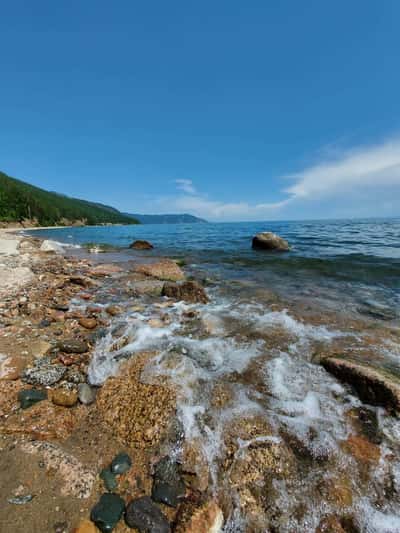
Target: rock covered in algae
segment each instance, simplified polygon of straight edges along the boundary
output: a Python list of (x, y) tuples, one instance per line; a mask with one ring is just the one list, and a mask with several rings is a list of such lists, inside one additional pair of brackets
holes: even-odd
[(177, 300), (182, 300), (191, 303), (207, 303), (209, 300), (204, 289), (198, 282), (192, 280), (181, 283), (166, 282), (163, 287), (162, 291), (162, 295)]
[(101, 496), (99, 500), (93, 508), (90, 517), (91, 519), (102, 533), (109, 533), (113, 530), (123, 515), (125, 508), (125, 504), (121, 497), (112, 493), (106, 493)]
[(145, 365), (151, 361), (152, 354), (145, 353), (135, 357), (128, 365), (121, 370), (121, 376), (112, 377), (107, 380), (97, 396), (97, 403), (99, 411), (105, 422), (123, 443), (137, 446), (142, 448), (160, 443), (167, 433), (175, 417), (176, 405), (175, 391), (165, 385), (141, 383), (141, 374)]
[(32, 389), (26, 389), (19, 392), (18, 397), (19, 402), (22, 409), (26, 409), (43, 400), (47, 399), (47, 392), (42, 390)]

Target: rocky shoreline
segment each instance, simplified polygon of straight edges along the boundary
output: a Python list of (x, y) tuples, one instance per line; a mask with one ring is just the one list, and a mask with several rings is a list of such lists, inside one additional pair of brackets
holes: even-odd
[[(149, 265), (139, 265), (129, 272), (114, 264), (92, 264), (89, 260), (63, 256), (57, 247), (51, 250), (43, 246), (39, 239), (3, 232), (0, 237), (1, 266), (0, 345), (0, 462), (3, 473), (0, 498), (10, 501), (0, 514), (0, 520), (8, 531), (26, 531), (26, 524), (33, 531), (86, 532), (97, 530), (89, 518), (95, 501), (107, 490), (125, 497), (125, 502), (151, 494), (138, 520), (160, 523), (158, 531), (169, 531), (172, 526), (178, 531), (201, 531), (189, 525), (192, 519), (203, 528), (221, 521), (221, 512), (216, 504), (193, 494), (187, 495), (181, 480), (176, 481), (180, 487), (178, 496), (169, 476), (172, 462), (163, 474), (155, 461), (168, 420), (175, 410), (173, 391), (162, 385), (143, 385), (140, 380), (140, 370), (153, 354), (145, 354), (127, 366), (128, 378), (110, 378), (102, 390), (89, 384), (87, 375), (92, 349), (97, 341), (125, 309), (113, 302), (113, 292), (126, 293), (134, 304), (135, 296), (147, 294), (160, 299), (160, 316), (149, 323), (154, 327), (163, 319), (161, 296), (164, 286), (169, 295), (196, 301), (206, 301), (204, 290), (194, 281), (185, 282), (183, 272), (175, 262), (164, 259)], [(107, 465), (120, 450), (127, 452), (134, 462), (134, 468), (104, 477)], [(186, 510), (182, 519), (177, 516), (178, 497), (187, 499)], [(120, 292), (113, 286), (110, 294), (104, 295), (111, 279), (121, 277)], [(131, 528), (120, 522), (114, 531), (131, 531), (134, 523), (131, 504), (130, 518)], [(87, 303), (86, 309), (78, 308), (71, 303), (78, 298)], [(111, 531), (101, 518), (94, 517), (102, 531)], [(174, 282), (179, 280), (184, 282), (178, 287)], [(110, 302), (97, 304), (98, 299)], [(161, 504), (158, 508), (153, 499)]]
[[(286, 531), (282, 524), (288, 519), (279, 507), (273, 483), (298, 483), (307, 469), (324, 467), (327, 478), (313, 494), (330, 504), (309, 531), (328, 532), (359, 531), (350, 506), (360, 492), (342, 464), (314, 445), (320, 436), (310, 433), (308, 446), (290, 434), (290, 422), (278, 427), (268, 402), (280, 400), (272, 382), (267, 388), (262, 372), (275, 361), (262, 352), (244, 370), (239, 366), (208, 383), (203, 374), (193, 378), (191, 395), (206, 392), (207, 426), (218, 435), (218, 417), (225, 418), (224, 435), (219, 436), (224, 453), (214, 459), (225, 476), (210, 471), (210, 458), (196, 442), (205, 436), (194, 432), (190, 441), (185, 441), (184, 417), (177, 418), (177, 411), (189, 401), (168, 373), (168, 368), (178, 370), (187, 384), (189, 370), (181, 363), (194, 337), (205, 343), (215, 340), (218, 323), (200, 315), (197, 308), (208, 304), (209, 296), (198, 281), (188, 278), (176, 262), (165, 258), (116, 264), (66, 255), (56, 246), (44, 246), (41, 240), (4, 231), (0, 235), (0, 449), (0, 498), (7, 503), (0, 508), (0, 521), (8, 532), (43, 531), (86, 533), (98, 531), (127, 531), (217, 533), (235, 513), (234, 505), (246, 515), (247, 525), (241, 531), (264, 532), (267, 519), (273, 531)], [(315, 363), (320, 363), (368, 403), (388, 408), (388, 412), (398, 413), (400, 393), (397, 375), (354, 355), (380, 337), (397, 339), (397, 331), (373, 328), (361, 339), (340, 337), (321, 349), (318, 338), (306, 345)], [(393, 452), (380, 447), (382, 436), (375, 410), (351, 402), (346, 407), (340, 446), (353, 465), (360, 486), (366, 486), (377, 464)], [(178, 350), (167, 349), (163, 371), (148, 377), (148, 369), (161, 367), (156, 349), (136, 349), (134, 358), (128, 348), (141, 340), (134, 339), (125, 319), (131, 313), (143, 313), (147, 335), (173, 327), (170, 309), (179, 310), (179, 328), (188, 343)], [(272, 352), (289, 351), (294, 342), (281, 325), (272, 323), (264, 335)], [(116, 369), (103, 376), (101, 366), (108, 363), (103, 353), (112, 354)], [(285, 308), (272, 296), (271, 308), (285, 319)], [(331, 381), (332, 395), (345, 398), (348, 392)], [(376, 493), (389, 494), (389, 480)], [(268, 417), (253, 405), (257, 401), (267, 409)], [(342, 478), (329, 477), (329, 468), (341, 473)], [(225, 336), (243, 341), (239, 331)], [(312, 372), (324, 372), (319, 365), (313, 365)], [(252, 393), (241, 393), (249, 383)], [(235, 344), (226, 344), (227, 350), (235, 350)], [(250, 406), (241, 412), (241, 402)], [(360, 325), (347, 323), (349, 330)]]

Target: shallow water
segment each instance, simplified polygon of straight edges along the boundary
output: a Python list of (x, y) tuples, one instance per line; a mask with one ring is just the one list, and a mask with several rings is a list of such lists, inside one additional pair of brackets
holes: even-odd
[[(122, 325), (118, 336), (125, 339), (125, 345), (117, 350), (111, 330), (97, 344), (89, 372), (92, 383), (99, 384), (118, 371), (120, 362), (146, 350), (157, 354), (142, 378), (150, 383), (162, 376), (177, 389), (178, 415), (185, 439), (171, 445), (170, 453), (180, 457), (188, 443), (200, 450), (210, 474), (209, 490), (222, 504), (227, 520), (224, 532), (276, 531), (283, 532), (315, 532), (325, 517), (337, 516), (345, 530), (371, 533), (400, 531), (400, 421), (380, 408), (364, 405), (354, 394), (315, 362), (318, 354), (338, 350), (349, 350), (374, 357), (378, 363), (399, 370), (400, 340), (398, 319), (400, 288), (400, 221), (381, 221), (198, 225), (190, 226), (156, 226), (64, 229), (46, 233), (47, 237), (72, 244), (95, 242), (121, 247), (138, 238), (149, 238), (157, 248), (147, 256), (166, 255), (188, 259), (190, 272), (211, 280), (207, 287), (211, 302), (206, 305), (175, 304), (161, 309), (154, 300), (143, 298), (143, 310), (132, 310), (132, 302), (121, 300), (127, 312), (116, 320)], [(278, 255), (252, 251), (249, 246), (251, 234), (269, 228), (287, 238), (293, 246), (292, 252)], [(134, 259), (144, 255), (126, 249), (101, 258)], [(361, 441), (369, 446), (361, 460), (354, 449)], [(108, 301), (106, 292), (98, 297), (99, 303)], [(154, 328), (149, 321), (156, 318), (160, 320)]]

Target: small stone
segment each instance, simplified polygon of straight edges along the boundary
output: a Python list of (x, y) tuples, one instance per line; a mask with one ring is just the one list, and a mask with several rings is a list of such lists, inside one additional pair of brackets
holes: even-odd
[(66, 407), (70, 407), (74, 406), (77, 402), (78, 398), (78, 394), (76, 390), (72, 390), (64, 389), (60, 388), (52, 391), (51, 395), (51, 399), (54, 404), (60, 406)]
[(123, 452), (117, 455), (112, 461), (110, 469), (113, 474), (122, 474), (126, 472), (131, 468), (132, 464), (131, 458), (130, 458), (128, 454), (127, 454)]
[(103, 481), (106, 489), (110, 492), (112, 492), (116, 490), (118, 485), (115, 474), (111, 472), (110, 468), (106, 468), (101, 471), (100, 476), (100, 477)]
[(109, 533), (113, 530), (122, 516), (125, 508), (125, 503), (118, 495), (111, 493), (106, 493), (101, 496), (99, 500), (93, 508), (90, 517), (91, 519), (102, 533)]
[[(59, 522), (55, 523), (53, 527), (54, 533), (68, 533), (68, 522), (64, 522)], [(57, 512), (57, 507), (56, 510)], [(59, 508), (58, 509), (59, 511)]]
[(89, 405), (93, 403), (94, 402), (96, 398), (96, 394), (95, 390), (86, 383), (81, 383), (78, 387), (78, 397), (80, 402), (85, 405)]
[(43, 400), (47, 399), (47, 392), (45, 391), (34, 389), (27, 389), (20, 391), (18, 395), (18, 399), (20, 403), (21, 408), (24, 409), (28, 408), (37, 403)]
[(157, 502), (165, 504), (172, 507), (176, 507), (178, 504), (180, 499), (184, 497), (186, 492), (186, 489), (179, 471), (180, 467), (178, 463), (168, 457), (163, 457), (155, 466), (153, 487), (152, 488), (152, 499)]
[(28, 494), (28, 495), (13, 497), (14, 498), (9, 498), (8, 501), (11, 504), (20, 505), (24, 505), (32, 501), (33, 497), (31, 494)]
[(78, 323), (83, 327), (87, 329), (92, 329), (96, 328), (97, 324), (97, 320), (95, 318), (83, 317), (78, 320)]
[(89, 348), (86, 342), (79, 339), (66, 339), (59, 342), (58, 347), (62, 352), (66, 353), (70, 353), (81, 354), (87, 352)]
[(116, 316), (122, 314), (123, 310), (120, 306), (116, 305), (111, 305), (106, 308), (106, 312), (110, 315), (112, 316)]
[(167, 519), (161, 511), (152, 501), (147, 495), (130, 502), (126, 509), (125, 520), (127, 525), (132, 528), (137, 528), (142, 533), (146, 533), (150, 532), (155, 533), (169, 533), (171, 530)]

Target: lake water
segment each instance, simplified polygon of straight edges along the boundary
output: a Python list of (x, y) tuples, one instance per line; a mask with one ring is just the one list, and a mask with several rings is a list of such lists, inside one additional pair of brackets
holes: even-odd
[[(128, 271), (135, 262), (163, 256), (184, 259), (188, 273), (204, 280), (211, 303), (204, 305), (177, 303), (160, 308), (159, 301), (148, 296), (138, 297), (133, 310), (132, 299), (109, 286), (95, 291), (95, 302), (101, 306), (117, 299), (127, 311), (118, 318), (122, 349), (116, 350), (112, 327), (97, 343), (89, 370), (90, 383), (100, 386), (111, 375), (117, 373), (120, 361), (146, 351), (158, 354), (143, 376), (146, 381), (165, 379), (177, 389), (177, 416), (184, 433), (184, 442), (171, 442), (169, 453), (181, 460), (184, 446), (195, 446), (206, 464), (210, 478), (208, 492), (223, 505), (226, 521), (224, 533), (260, 533), (266, 531), (288, 533), (335, 531), (375, 533), (400, 532), (400, 420), (381, 408), (362, 403), (351, 388), (339, 382), (318, 364), (320, 354), (339, 354), (388, 369), (400, 376), (400, 220), (378, 220), (127, 226), (74, 228), (38, 231), (33, 233), (69, 245), (73, 253), (84, 254), (96, 244), (112, 246), (107, 254), (88, 254), (93, 260), (126, 262)], [(286, 254), (251, 250), (251, 236), (260, 231), (274, 231), (288, 240), (292, 248)], [(137, 252), (127, 247), (135, 239), (149, 239), (155, 247), (153, 251)], [(84, 309), (86, 302), (77, 300), (74, 305)], [(128, 274), (123, 286), (130, 284)]]

